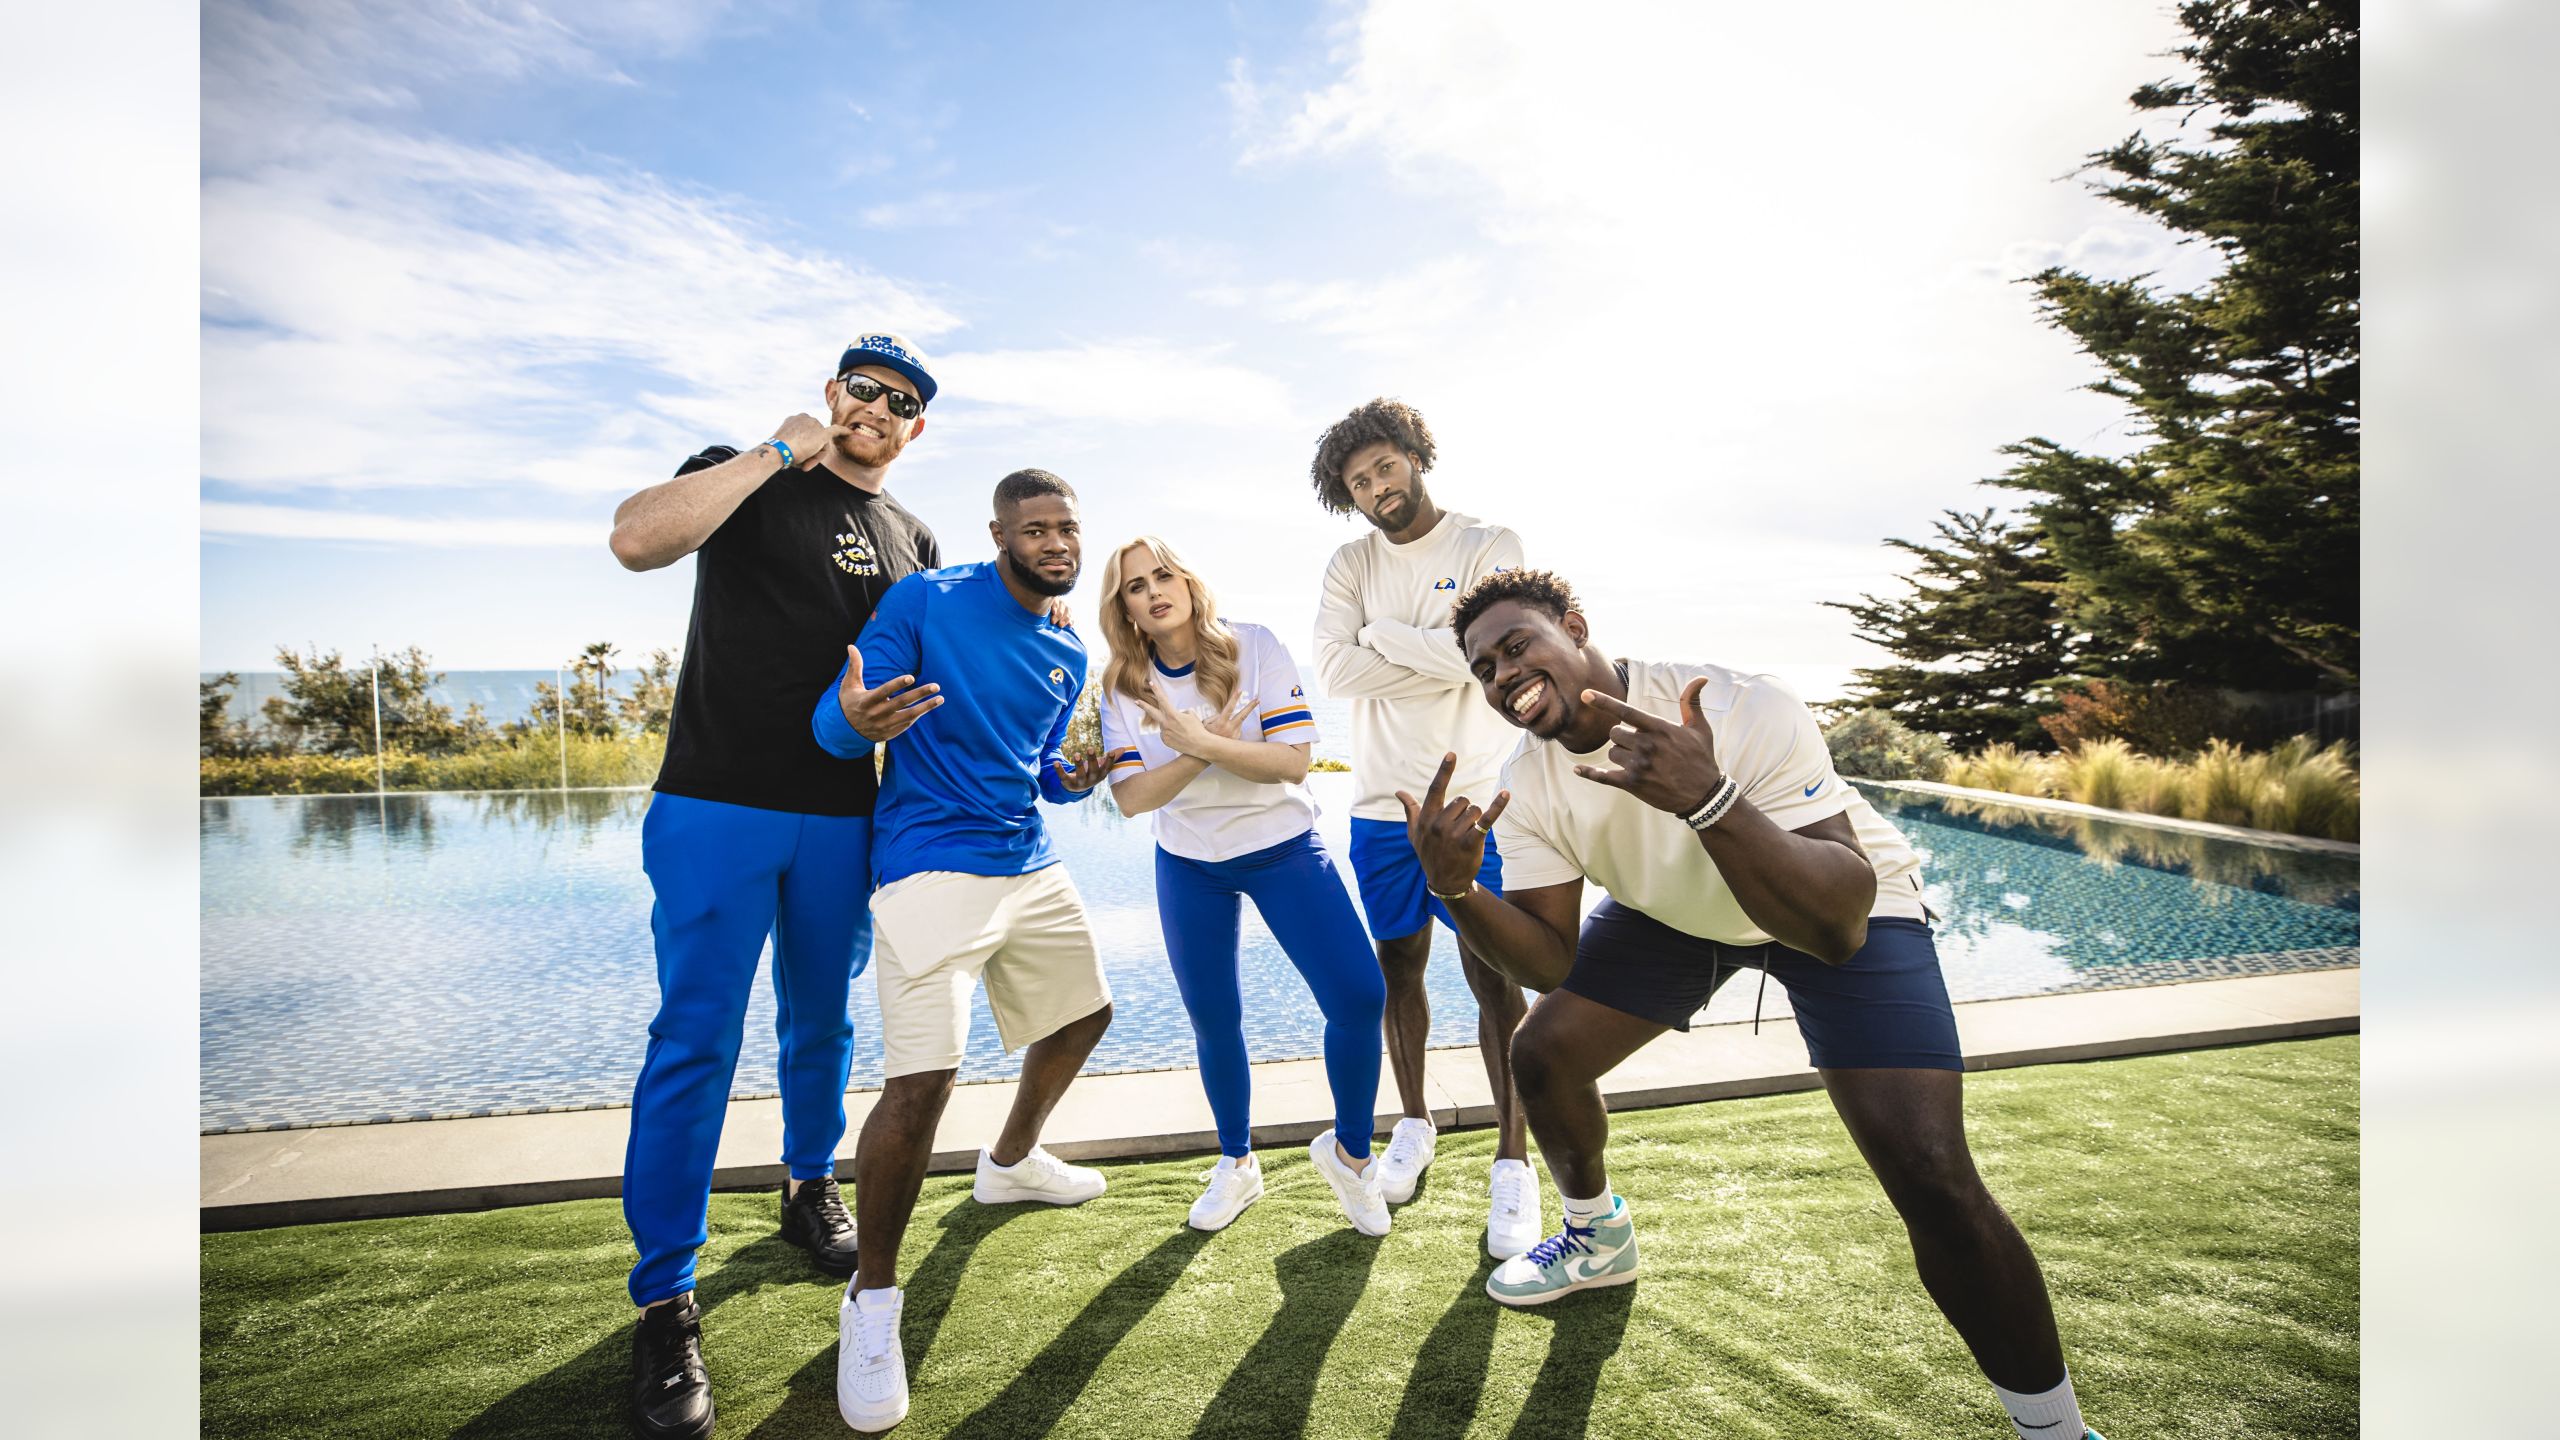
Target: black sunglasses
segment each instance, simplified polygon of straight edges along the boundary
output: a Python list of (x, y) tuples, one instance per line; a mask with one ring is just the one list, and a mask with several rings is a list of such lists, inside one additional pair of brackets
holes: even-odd
[(849, 370), (836, 378), (854, 404), (868, 404), (885, 396), (887, 410), (899, 419), (914, 419), (923, 412), (923, 403), (914, 396)]

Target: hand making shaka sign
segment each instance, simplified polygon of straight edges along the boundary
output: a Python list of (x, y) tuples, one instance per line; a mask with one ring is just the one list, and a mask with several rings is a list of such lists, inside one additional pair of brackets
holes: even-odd
[(1408, 818), (1408, 836), (1423, 869), (1429, 891), (1438, 896), (1459, 895), (1471, 885), (1483, 862), (1485, 843), (1494, 822), (1511, 798), (1507, 790), (1498, 793), (1490, 807), (1481, 809), (1462, 796), (1446, 799), (1446, 791), (1457, 757), (1446, 753), (1420, 802), (1407, 792), (1396, 792)]
[(1679, 701), (1680, 720), (1676, 723), (1591, 689), (1583, 690), (1581, 700), (1617, 717), (1606, 758), (1616, 769), (1586, 764), (1573, 766), (1577, 776), (1624, 790), (1652, 807), (1683, 817), (1695, 811), (1719, 789), (1725, 777), (1717, 757), (1714, 738), (1697, 700), (1709, 680), (1701, 675), (1686, 686)]

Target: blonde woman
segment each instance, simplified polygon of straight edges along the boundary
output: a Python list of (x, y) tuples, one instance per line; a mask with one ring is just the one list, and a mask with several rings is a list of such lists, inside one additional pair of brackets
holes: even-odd
[(1153, 814), (1159, 910), (1174, 974), (1194, 1029), (1201, 1075), (1217, 1124), (1222, 1155), (1187, 1223), (1205, 1232), (1222, 1229), (1262, 1194), (1262, 1179), (1249, 1143), (1249, 1079), (1239, 973), (1241, 902), (1248, 896), (1310, 988), (1325, 1019), (1324, 1052), (1337, 1123), (1310, 1145), (1311, 1158), (1359, 1232), (1383, 1236), (1391, 1223), (1370, 1148), (1380, 1067), (1384, 982), (1345, 882), (1313, 829), (1317, 811), (1303, 784), (1317, 730), (1286, 647), (1263, 626), (1220, 620), (1210, 588), (1160, 539), (1147, 535), (1115, 551), (1103, 572), (1102, 629), (1109, 648), (1101, 705), (1101, 728), (1115, 802), (1125, 815)]

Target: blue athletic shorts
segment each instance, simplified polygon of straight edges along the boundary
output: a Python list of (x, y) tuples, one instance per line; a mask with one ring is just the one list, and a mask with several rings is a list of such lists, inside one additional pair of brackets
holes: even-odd
[(1584, 921), (1573, 967), (1561, 989), (1628, 1014), (1684, 1032), (1721, 983), (1741, 968), (1759, 968), (1786, 987), (1812, 1064), (1818, 1068), (1964, 1068), (1960, 1042), (1930, 929), (1919, 920), (1895, 916), (1870, 918), (1866, 943), (1845, 965), (1834, 966), (1771, 942), (1756, 946), (1727, 945), (1687, 934), (1612, 899), (1604, 899)]
[[(1432, 897), (1404, 822), (1352, 817), (1350, 824), (1350, 857), (1368, 930), (1374, 940), (1395, 940), (1423, 930), (1435, 918), (1455, 934), (1455, 925), (1444, 906)], [(1501, 860), (1493, 837), (1488, 833), (1477, 881), (1493, 893), (1501, 894)]]

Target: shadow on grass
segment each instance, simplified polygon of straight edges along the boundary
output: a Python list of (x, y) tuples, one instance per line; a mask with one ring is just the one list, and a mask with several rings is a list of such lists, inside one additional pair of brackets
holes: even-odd
[[(938, 1224), (940, 1233), (933, 1246), (906, 1279), (899, 1335), (911, 1386), (921, 1378), (923, 1366), (978, 1244), (1032, 1207), (1025, 1205), (986, 1206), (965, 1198), (947, 1210)], [(843, 1428), (835, 1397), (839, 1344), (830, 1343), (790, 1377), (782, 1404), (750, 1433), (750, 1439), (807, 1432), (804, 1420), (814, 1420), (834, 1429)]]
[(1008, 1440), (1013, 1437), (1046, 1435), (1085, 1388), (1100, 1365), (1135, 1325), (1163, 1298), (1210, 1236), (1186, 1227), (1176, 1231), (1114, 1278), (999, 1394), (949, 1433), (956, 1440)]
[(1463, 1435), (1473, 1423), (1489, 1368), (1499, 1310), (1482, 1288), (1498, 1262), (1478, 1249), (1478, 1265), (1424, 1340), (1389, 1434), (1390, 1440), (1438, 1440)]
[[(627, 1316), (604, 1339), (505, 1396), (453, 1432), (455, 1440), (516, 1440), (524, 1437), (620, 1436), (627, 1433), (633, 1325)], [(807, 1254), (770, 1233), (740, 1248), (715, 1268), (697, 1276), (696, 1300), (707, 1316), (728, 1298), (772, 1285), (802, 1286), (829, 1279), (812, 1270)], [(717, 1334), (706, 1320), (706, 1352), (716, 1372), (718, 1361)]]
[(1604, 1363), (1621, 1347), (1637, 1286), (1630, 1283), (1568, 1297), (1521, 1313), (1553, 1322), (1548, 1352), (1521, 1412), (1509, 1433), (1513, 1440), (1541, 1440), (1545, 1437), (1584, 1434)]
[(1364, 1291), (1381, 1242), (1345, 1228), (1281, 1254), (1275, 1263), (1284, 1301), (1269, 1325), (1211, 1400), (1192, 1433), (1194, 1440), (1225, 1437), (1247, 1440), (1300, 1436), (1306, 1427), (1324, 1357)]

